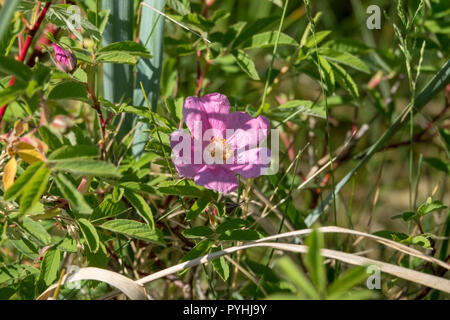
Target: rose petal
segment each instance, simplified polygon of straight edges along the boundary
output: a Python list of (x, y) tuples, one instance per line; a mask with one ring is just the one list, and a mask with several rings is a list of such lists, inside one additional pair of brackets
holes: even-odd
[(77, 63), (77, 59), (76, 58), (70, 50), (67, 50), (53, 43), (52, 45), (53, 47), (56, 61), (56, 65), (61, 71), (68, 72), (72, 72), (75, 68)]
[(205, 112), (207, 113), (207, 117), (211, 128), (219, 130), (222, 136), (217, 138), (225, 138), (225, 131), (227, 127), (228, 120), (230, 111), (230, 105), (228, 100), (226, 96), (218, 93), (211, 93), (201, 98)]
[(194, 180), (196, 184), (203, 186), (208, 189), (215, 190), (222, 193), (229, 193), (238, 188), (238, 182), (236, 177), (233, 173), (222, 166), (204, 166), (197, 174)]
[(262, 116), (255, 118), (244, 112), (234, 112), (229, 116), (227, 129), (231, 131), (232, 135), (227, 138), (227, 143), (231, 145), (235, 149), (249, 149), (258, 145), (258, 144), (266, 139), (270, 128), (270, 121), (266, 117)]
[(183, 108), (183, 114), (184, 120), (191, 133), (196, 139), (201, 140), (203, 139), (203, 135), (205, 131), (211, 128), (208, 119), (206, 112), (204, 108), (204, 104), (202, 98), (192, 97), (187, 97), (184, 103)]
[(235, 160), (235, 164), (227, 165), (230, 170), (247, 178), (253, 178), (257, 177), (261, 175), (267, 170), (270, 165), (270, 159), (271, 153), (270, 149), (266, 148), (253, 148), (253, 149), (242, 151), (238, 153)]
[[(189, 178), (194, 178), (198, 171), (202, 169), (204, 165), (202, 164), (195, 164), (194, 152), (196, 146), (193, 139), (190, 134), (183, 130), (177, 130), (172, 132), (170, 136), (170, 141), (173, 152), (173, 162), (178, 173), (183, 176)], [(189, 143), (189, 147), (188, 145), (186, 149), (182, 147), (181, 143)], [(184, 150), (191, 150), (185, 154)]]

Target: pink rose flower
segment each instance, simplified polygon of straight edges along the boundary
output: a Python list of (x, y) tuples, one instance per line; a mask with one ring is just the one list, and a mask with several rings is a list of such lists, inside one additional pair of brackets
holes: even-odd
[(67, 50), (61, 47), (54, 43), (52, 44), (54, 51), (55, 58), (51, 57), (56, 66), (62, 71), (67, 73), (71, 73), (76, 69), (77, 61), (76, 57), (73, 54), (70, 50)]
[[(254, 178), (263, 174), (270, 164), (270, 149), (259, 145), (267, 138), (270, 127), (270, 121), (263, 116), (255, 118), (244, 112), (234, 112), (230, 114), (230, 105), (226, 96), (218, 93), (212, 93), (200, 98), (194, 97), (189, 97), (185, 100), (183, 108), (183, 116), (186, 124), (190, 131), (190, 135), (184, 130), (176, 130), (170, 135), (171, 144), (174, 154), (174, 164), (179, 174), (185, 177), (194, 179), (195, 183), (209, 189), (224, 193), (229, 193), (238, 188), (238, 181), (235, 174), (239, 174), (246, 178)], [(188, 147), (180, 150), (183, 145)]]

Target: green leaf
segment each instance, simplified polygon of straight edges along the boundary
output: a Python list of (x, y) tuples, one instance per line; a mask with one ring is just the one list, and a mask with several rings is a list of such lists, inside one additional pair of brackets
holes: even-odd
[(308, 251), (306, 255), (306, 259), (305, 263), (307, 267), (312, 281), (318, 290), (322, 293), (324, 292), (326, 284), (326, 274), (325, 267), (323, 263), (323, 258), (320, 253), (320, 251), (323, 247), (323, 235), (316, 229), (306, 238), (305, 242), (308, 247)]
[(220, 234), (225, 232), (228, 231), (239, 229), (244, 228), (242, 227), (247, 227), (248, 225), (247, 221), (240, 219), (229, 219), (219, 225), (216, 230), (216, 233)]
[[(83, 41), (84, 40), (82, 36), (75, 27), (73, 23), (73, 16), (74, 12), (70, 10), (71, 4), (53, 4), (50, 8), (46, 17), (49, 21), (57, 26), (62, 28), (67, 29), (76, 36), (79, 41)], [(94, 25), (82, 16), (80, 20), (80, 24), (85, 33), (88, 37), (92, 37), (93, 39), (100, 40), (101, 36), (100, 32), (95, 25)]]
[[(261, 263), (250, 260), (248, 257), (245, 261), (245, 263), (254, 273), (260, 277), (264, 277), (264, 281), (269, 282), (275, 283), (280, 282), (280, 278), (276, 275), (272, 268), (268, 268), (266, 264)], [(263, 262), (265, 261), (260, 261)]]
[(260, 239), (261, 237), (259, 233), (253, 230), (228, 230), (223, 232), (219, 238), (219, 240), (224, 241), (251, 241)]
[(372, 51), (374, 50), (363, 43), (350, 39), (334, 39), (329, 41), (323, 46), (325, 46), (340, 52), (345, 52), (355, 54), (364, 54)]
[(32, 71), (28, 66), (14, 59), (3, 56), (0, 55), (0, 74), (2, 74), (6, 76), (13, 76), (18, 79), (28, 82), (31, 79)]
[(151, 209), (142, 196), (128, 189), (125, 189), (124, 195), (130, 203), (136, 210), (141, 217), (146, 221), (151, 230), (154, 230), (155, 226)]
[(24, 82), (22, 81), (16, 80), (14, 86), (5, 88), (0, 91), (0, 105), (3, 105), (8, 104), (13, 101), (18, 99), (18, 97), (19, 97), (25, 93), (26, 86)]
[(58, 279), (58, 273), (60, 262), (60, 251), (54, 247), (46, 252), (41, 264), (41, 269), (40, 274), (38, 280), (38, 286), (39, 292), (42, 292), (52, 284)]
[(106, 248), (104, 244), (100, 242), (99, 245), (99, 249), (94, 253), (87, 249), (86, 252), (87, 263), (89, 267), (95, 267), (99, 268), (106, 269), (109, 261)]
[(243, 30), (247, 22), (241, 21), (238, 22), (228, 27), (228, 29), (224, 35), (221, 43), (224, 48), (228, 47), (231, 43), (232, 45), (233, 41), (237, 39), (237, 38)]
[(270, 16), (272, 17), (268, 17), (262, 18), (257, 20), (251, 24), (247, 25), (242, 31), (238, 33), (238, 36), (234, 35), (235, 39), (234, 43), (233, 44), (233, 48), (235, 48), (248, 39), (254, 35), (261, 32), (268, 28), (269, 28), (276, 22), (280, 21), (280, 17), (274, 16)]
[(183, 108), (184, 98), (180, 98), (176, 99), (169, 98), (165, 100), (167, 108), (168, 109), (172, 118), (178, 123), (182, 117), (182, 112)]
[(190, 6), (189, 1), (171, 0), (167, 0), (167, 5), (171, 8), (176, 12), (182, 16), (186, 15), (190, 13)]
[(147, 224), (141, 223), (137, 221), (124, 219), (117, 219), (111, 220), (106, 222), (101, 225), (101, 227), (110, 231), (119, 233), (139, 239), (147, 241), (161, 243), (160, 237), (156, 231), (151, 229)]
[(90, 215), (89, 220), (93, 222), (111, 217), (113, 217), (123, 213), (126, 212), (132, 208), (127, 208), (123, 202), (116, 202), (114, 201), (110, 198), (106, 198), (99, 206), (95, 208), (92, 214)]
[(280, 113), (286, 114), (286, 118), (287, 117), (291, 118), (298, 114), (303, 114), (320, 118), (325, 119), (326, 117), (326, 112), (324, 106), (318, 105), (320, 104), (315, 104), (311, 101), (299, 100), (292, 100), (270, 111), (270, 114), (276, 115), (280, 115)]
[(45, 190), (51, 173), (49, 169), (43, 164), (35, 173), (29, 181), (25, 184), (23, 191), (20, 201), (19, 213), (22, 215), (24, 214), (38, 202)]
[(87, 242), (89, 248), (92, 253), (96, 253), (99, 248), (99, 245), (100, 241), (99, 236), (94, 226), (87, 220), (83, 218), (82, 218), (78, 220), (78, 223), (80, 227), (82, 233)]
[(430, 240), (425, 237), (426, 236), (419, 235), (417, 236), (415, 236), (410, 239), (410, 238), (407, 239), (402, 241), (402, 243), (409, 243), (413, 244), (418, 245), (425, 248), (429, 249), (433, 248), (431, 246)]
[(133, 167), (135, 170), (138, 169), (139, 169), (153, 161), (159, 158), (160, 156), (154, 153), (150, 152), (149, 152), (147, 153), (146, 153), (140, 158), (139, 159)]
[(73, 77), (77, 80), (84, 83), (87, 83), (88, 80), (86, 72), (80, 67), (73, 73)]
[(210, 21), (206, 20), (202, 15), (195, 13), (190, 13), (182, 17), (181, 21), (185, 23), (191, 24), (193, 26), (205, 32), (209, 32), (209, 30), (215, 25)]
[(335, 78), (333, 70), (331, 66), (326, 59), (319, 55), (319, 59), (320, 69), (323, 73), (323, 77), (325, 81), (329, 94), (333, 93), (335, 89)]
[(7, 191), (4, 196), (4, 199), (7, 201), (16, 199), (18, 196), (22, 194), (24, 189), (39, 169), (46, 165), (42, 162), (36, 162), (28, 167), (19, 177), (14, 183)]
[(72, 238), (66, 237), (66, 239), (65, 237), (61, 243), (60, 242), (57, 248), (62, 251), (70, 252), (73, 253), (77, 253), (78, 249), (76, 240)]
[(222, 20), (227, 19), (231, 14), (231, 13), (224, 9), (220, 9), (216, 10), (210, 20), (213, 24), (215, 24)]
[(22, 300), (35, 300), (36, 296), (36, 278), (37, 278), (35, 274), (32, 274), (19, 281), (19, 294)]
[(59, 83), (51, 90), (48, 96), (49, 100), (76, 100), (84, 102), (88, 102), (87, 94), (87, 90), (85, 86), (80, 82), (71, 80), (67, 80)]
[(205, 198), (212, 199), (215, 193), (212, 191), (197, 185), (190, 181), (189, 180), (179, 181), (180, 182), (173, 181), (169, 181), (163, 182), (158, 185), (158, 191), (164, 194), (168, 194), (182, 196), (187, 196), (200, 197)]
[(323, 30), (325, 31), (320, 31), (315, 33), (315, 35), (312, 35), (308, 37), (305, 43), (305, 47), (308, 48), (315, 48), (317, 43), (317, 46), (331, 34), (331, 31), (327, 30)]
[[(243, 48), (262, 48), (274, 46), (275, 44), (278, 32), (276, 31), (270, 31), (261, 33), (254, 35), (243, 44)], [(278, 40), (278, 45), (286, 45), (297, 46), (298, 44), (293, 38), (288, 35), (284, 33), (280, 33), (279, 42)]]
[(210, 202), (210, 199), (206, 198), (199, 198), (192, 206), (187, 214), (186, 213), (185, 221), (189, 221), (195, 218), (200, 214), (206, 209)]
[(116, 202), (120, 201), (122, 198), (125, 191), (125, 189), (117, 186), (116, 185), (113, 189), (112, 196), (113, 201)]
[[(1, 287), (0, 290), (0, 300), (9, 300), (18, 290), (18, 284), (15, 284), (8, 287)], [(30, 300), (34, 300), (34, 297), (30, 299)], [(22, 298), (22, 295), (21, 296)]]
[(254, 62), (251, 59), (244, 51), (240, 50), (235, 50), (231, 52), (231, 53), (236, 62), (243, 72), (244, 71), (251, 79), (256, 80), (260, 80), (260, 78), (256, 70)]
[(51, 130), (51, 129), (44, 125), (45, 126), (40, 126), (39, 130), (39, 134), (44, 142), (48, 145), (51, 150), (53, 150), (57, 149), (61, 147), (63, 143), (61, 138)]
[(36, 239), (43, 245), (45, 246), (50, 244), (52, 240), (51, 236), (48, 233), (44, 227), (38, 222), (34, 221), (28, 217), (24, 217), (23, 216), (22, 221), (20, 224), (24, 230), (25, 230)]
[(181, 233), (187, 238), (193, 238), (206, 237), (211, 235), (214, 234), (213, 230), (210, 228), (206, 226), (196, 226), (198, 227), (193, 227), (185, 230)]
[(9, 240), (14, 246), (17, 250), (29, 258), (33, 260), (37, 258), (39, 253), (39, 249), (38, 245), (24, 237), (21, 239), (9, 239)]
[(367, 267), (355, 267), (347, 271), (331, 284), (328, 290), (327, 294), (328, 294), (327, 298), (333, 300), (340, 299), (344, 295), (348, 293), (351, 289), (357, 285), (361, 284), (362, 282), (368, 278), (368, 274), (366, 268)]
[(153, 187), (149, 185), (144, 183), (140, 183), (132, 181), (129, 181), (125, 182), (121, 182), (120, 185), (121, 189), (127, 189), (135, 192), (136, 193), (156, 194), (156, 190)]
[(442, 160), (438, 158), (434, 158), (428, 157), (423, 159), (427, 164), (435, 168), (436, 169), (441, 171), (447, 174), (447, 175), (450, 174), (450, 164), (449, 162), (445, 162)]
[(350, 92), (355, 99), (359, 99), (359, 97), (360, 97), (358, 88), (352, 77), (346, 72), (344, 68), (343, 68), (337, 64), (330, 61), (329, 60), (329, 64), (330, 64), (339, 83)]
[(316, 300), (320, 298), (319, 294), (310, 281), (288, 257), (284, 257), (277, 260), (275, 269), (279, 270), (279, 274), (284, 278), (288, 280), (293, 282), (296, 287), (303, 292), (309, 297)]
[(347, 66), (370, 75), (370, 70), (366, 63), (357, 57), (349, 53), (345, 52), (338, 51), (330, 48), (322, 48), (318, 50), (320, 55), (324, 56), (328, 59), (334, 62), (343, 64)]
[(108, 63), (124, 64), (128, 64), (133, 65), (137, 63), (137, 59), (133, 56), (128, 54), (117, 52), (106, 52), (102, 54), (97, 58), (97, 62)]
[(84, 145), (78, 144), (80, 145), (73, 146), (65, 145), (51, 153), (48, 157), (48, 160), (55, 161), (55, 160), (80, 159), (86, 159), (99, 157), (99, 151), (98, 147), (90, 145)]
[(132, 41), (122, 41), (120, 42), (116, 42), (108, 45), (100, 49), (98, 57), (100, 60), (103, 53), (109, 53), (113, 52), (121, 54), (127, 54), (133, 56), (138, 56), (147, 58), (151, 58), (152, 56), (144, 46), (139, 43)]
[(428, 198), (427, 202), (419, 207), (417, 210), (418, 215), (423, 216), (424, 216), (432, 212), (441, 210), (447, 208), (442, 202), (437, 200), (435, 201), (431, 201), (431, 198)]
[[(229, 276), (229, 267), (224, 257), (222, 255), (222, 257), (212, 260), (212, 263), (215, 270), (223, 280), (223, 281), (227, 281), (227, 280)], [(223, 248), (221, 245), (216, 247), (211, 248), (210, 254), (223, 250)]]
[(110, 163), (104, 161), (88, 160), (66, 160), (62, 161), (58, 160), (59, 161), (49, 161), (48, 164), (51, 169), (55, 171), (65, 171), (70, 172), (76, 174), (94, 176), (101, 176), (120, 177), (120, 173), (117, 167)]
[(0, 284), (2, 284), (8, 281), (12, 280), (16, 280), (16, 281), (24, 278), (31, 274), (37, 274), (40, 272), (37, 269), (28, 265), (20, 264), (11, 264), (4, 266), (0, 266)]
[(204, 239), (194, 246), (189, 252), (184, 255), (180, 261), (180, 263), (183, 262), (195, 259), (205, 254), (211, 247), (214, 243), (214, 240)]
[(89, 214), (92, 212), (92, 208), (88, 205), (83, 196), (72, 184), (63, 174), (59, 174), (54, 178), (60, 190), (64, 197), (64, 198), (68, 200), (71, 206), (72, 210), (78, 213), (83, 214)]

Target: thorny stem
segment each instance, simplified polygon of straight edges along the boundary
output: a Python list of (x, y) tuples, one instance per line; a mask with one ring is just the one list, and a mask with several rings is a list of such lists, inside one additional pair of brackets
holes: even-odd
[[(28, 31), (28, 34), (25, 42), (20, 52), (19, 56), (18, 61), (23, 62), (26, 56), (28, 50), (31, 45), (32, 41), (40, 26), (51, 4), (51, 2), (47, 2), (44, 7), (35, 23), (32, 28)], [(7, 104), (0, 108), (0, 122), (1, 122), (8, 106)], [(11, 77), (11, 79), (9, 84), (10, 88), (14, 83), (14, 77)]]

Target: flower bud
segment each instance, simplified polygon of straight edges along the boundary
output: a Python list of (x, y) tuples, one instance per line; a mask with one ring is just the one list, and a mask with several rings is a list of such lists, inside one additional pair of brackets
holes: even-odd
[(62, 71), (68, 73), (72, 73), (76, 68), (77, 60), (76, 58), (70, 50), (63, 49), (63, 48), (54, 43), (53, 44), (54, 54), (55, 58), (51, 57), (56, 66)]

